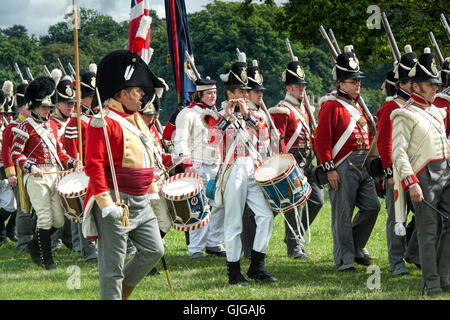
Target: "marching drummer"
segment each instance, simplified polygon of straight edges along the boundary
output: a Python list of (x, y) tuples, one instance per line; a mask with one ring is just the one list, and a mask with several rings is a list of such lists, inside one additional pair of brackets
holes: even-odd
[[(88, 71), (81, 74), (80, 85), (81, 99), (80, 103), (81, 107), (80, 121), (81, 125), (82, 152), (79, 154), (78, 137), (78, 117), (76, 112), (72, 113), (70, 118), (65, 126), (64, 133), (61, 137), (61, 141), (66, 152), (73, 158), (79, 158), (81, 153), (83, 156), (82, 162), (84, 159), (84, 152), (86, 140), (86, 129), (90, 120), (94, 114), (98, 113), (99, 109), (99, 106), (91, 106), (95, 93), (96, 64), (91, 64)], [(81, 224), (75, 220), (70, 221), (71, 229), (73, 250), (81, 252), (85, 261), (94, 263), (97, 262), (97, 252), (95, 240), (91, 239), (87, 239), (83, 236)], [(53, 118), (56, 124), (58, 120), (57, 118)], [(61, 110), (59, 114), (63, 114)]]
[[(181, 110), (176, 119), (176, 128), (174, 140), (174, 152), (181, 157), (186, 156), (187, 158), (184, 163), (185, 172), (197, 173), (201, 178), (205, 189), (209, 180), (215, 178), (220, 164), (220, 152), (218, 140), (221, 136), (215, 129), (207, 128), (203, 125), (201, 116), (204, 112), (209, 113), (215, 112), (215, 108), (217, 95), (216, 82), (208, 77), (205, 79), (196, 79), (196, 91), (193, 101), (191, 105)], [(193, 259), (200, 258), (204, 258), (203, 249), (209, 254), (225, 257), (226, 255), (223, 245), (224, 241), (224, 209), (222, 205), (218, 205), (214, 203), (214, 209), (209, 223), (201, 228), (189, 231), (189, 243), (188, 245), (189, 257)]]
[[(214, 115), (204, 118), (204, 122), (214, 126), (223, 133), (224, 154), (223, 167), (224, 171), (229, 170), (229, 174), (222, 172), (224, 188), (223, 195), (223, 201), (225, 209), (225, 218), (224, 222), (228, 283), (232, 285), (237, 284), (247, 286), (248, 282), (242, 274), (240, 266), (242, 222), (244, 207), (246, 203), (254, 213), (257, 226), (253, 247), (251, 251), (251, 261), (247, 274), (249, 278), (264, 282), (274, 282), (278, 281), (264, 268), (266, 252), (273, 229), (273, 220), (274, 216), (260, 187), (256, 182), (253, 176), (255, 167), (262, 160), (258, 150), (258, 144), (268, 145), (266, 140), (262, 140), (260, 136), (249, 135), (258, 131), (262, 126), (264, 120), (256, 116), (253, 110), (249, 110), (246, 102), (248, 98), (248, 83), (246, 58), (245, 53), (240, 53), (238, 62), (233, 63), (220, 77), (224, 84), (226, 101), (222, 102), (221, 116)], [(222, 189), (222, 185), (215, 187)]]
[[(374, 181), (362, 166), (374, 134), (368, 125), (369, 119), (361, 107), (360, 94), (361, 78), (364, 78), (352, 46), (346, 46), (343, 53), (338, 56), (333, 72), (333, 77), (336, 82), (337, 91), (335, 95), (328, 94), (319, 111), (315, 140), (315, 147), (317, 155), (331, 188), (329, 192), (332, 211), (332, 227), (334, 251), (334, 262), (338, 271), (355, 271), (354, 262), (365, 265), (371, 265), (370, 257), (362, 251), (369, 238), (376, 221), (380, 207)], [(352, 218), (355, 206), (359, 207), (359, 211), (353, 219)]]
[[(141, 100), (145, 93), (145, 88), (154, 88), (159, 96), (167, 86), (163, 80), (156, 77), (139, 55), (126, 50), (118, 50), (110, 53), (103, 58), (98, 65), (96, 80), (101, 102), (106, 101), (105, 111), (100, 111), (90, 122), (86, 136), (85, 172), (90, 178), (84, 204), (83, 234), (88, 238), (98, 238), (98, 261), (101, 299), (127, 299), (137, 285), (159, 261), (164, 253), (164, 249), (156, 217), (150, 205), (149, 197), (154, 177), (155, 160), (151, 151), (149, 130), (138, 111), (142, 106)], [(137, 250), (133, 257), (125, 263), (128, 238), (132, 241)]]
[(24, 172), (24, 183), (34, 209), (37, 215), (37, 222), (36, 231), (28, 247), (33, 262), (49, 270), (56, 268), (52, 255), (51, 246), (51, 234), (54, 228), (61, 228), (64, 223), (64, 215), (59, 196), (55, 189), (55, 184), (57, 177), (56, 171), (64, 168), (68, 169), (72, 168), (79, 169), (81, 161), (71, 158), (64, 150), (61, 144), (57, 139), (57, 132), (52, 130), (48, 121), (51, 108), (53, 104), (51, 98), (55, 91), (55, 83), (50, 77), (38, 77), (29, 84), (25, 92), (25, 99), (31, 112), (30, 116), (20, 124), (15, 133), (11, 155), (12, 160)]
[[(308, 254), (299, 240), (300, 233), (308, 229), (309, 225), (313, 222), (324, 203), (324, 196), (322, 191), (312, 177), (313, 161), (314, 157), (313, 144), (313, 121), (310, 117), (306, 109), (308, 107), (305, 102), (305, 87), (307, 83), (305, 80), (305, 74), (296, 56), (294, 61), (289, 62), (282, 75), (282, 79), (285, 85), (286, 95), (277, 105), (269, 109), (270, 114), (280, 134), (284, 137), (281, 141), (281, 145), (283, 152), (288, 152), (294, 155), (296, 161), (299, 167), (302, 168), (305, 175), (312, 190), (309, 199), (307, 200), (308, 210), (308, 217), (304, 206), (298, 207), (298, 214), (303, 218), (300, 222), (295, 214), (285, 214), (285, 241), (287, 248), (287, 253), (289, 257), (307, 260)], [(303, 225), (304, 229), (299, 230), (299, 222)]]

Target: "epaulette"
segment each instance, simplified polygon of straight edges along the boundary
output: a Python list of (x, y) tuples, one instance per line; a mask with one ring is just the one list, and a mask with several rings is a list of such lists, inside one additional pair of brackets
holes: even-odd
[(202, 123), (205, 127), (205, 128), (209, 128), (209, 125), (207, 120), (205, 119), (210, 116), (214, 118), (216, 121), (219, 120), (219, 114), (216, 112), (210, 109), (205, 109), (200, 116)]
[(398, 116), (400, 116), (408, 119), (414, 122), (414, 124), (418, 124), (418, 120), (415, 115), (414, 112), (410, 111), (406, 106), (406, 108), (402, 108), (396, 109), (391, 112), (390, 119), (393, 120)]
[(10, 130), (12, 131), (19, 135), (20, 135), (28, 139), (29, 139), (29, 134), (26, 132), (22, 130), (17, 127), (14, 127)]
[(393, 96), (389, 96), (387, 97), (386, 97), (385, 101), (387, 102), (394, 101), (395, 97)]
[[(106, 126), (106, 122), (104, 119), (105, 115), (106, 117), (109, 111), (107, 110), (109, 109), (103, 109), (103, 110), (99, 112), (93, 116), (90, 122), (90, 126), (94, 127), (95, 128), (102, 128)], [(101, 112), (103, 112), (103, 117), (101, 113)]]
[(328, 94), (324, 96), (319, 99), (319, 109), (322, 105), (322, 104), (328, 101), (336, 101), (336, 96), (332, 94)]
[(446, 100), (450, 102), (450, 95), (439, 93), (437, 95), (436, 93), (436, 98), (440, 98)]
[(271, 114), (284, 114), (289, 115), (290, 113), (290, 111), (288, 107), (277, 105), (279, 106), (275, 106), (269, 109), (268, 112)]

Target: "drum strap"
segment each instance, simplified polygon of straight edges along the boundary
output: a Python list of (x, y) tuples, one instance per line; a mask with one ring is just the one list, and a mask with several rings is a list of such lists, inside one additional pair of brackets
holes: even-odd
[(35, 120), (30, 117), (29, 116), (28, 121), (35, 130), (36, 132), (41, 138), (47, 146), (50, 152), (55, 158), (57, 162), (61, 168), (64, 168), (58, 156), (55, 144), (50, 140), (48, 136), (48, 132), (43, 126), (36, 123)]
[(300, 120), (300, 124), (297, 127), (295, 132), (294, 133), (286, 146), (286, 152), (289, 151), (292, 146), (298, 137), (302, 129), (305, 128), (308, 132), (310, 135), (310, 129), (306, 121), (306, 120), (300, 113), (292, 104), (285, 100), (281, 103), (284, 105), (292, 111), (296, 117)]

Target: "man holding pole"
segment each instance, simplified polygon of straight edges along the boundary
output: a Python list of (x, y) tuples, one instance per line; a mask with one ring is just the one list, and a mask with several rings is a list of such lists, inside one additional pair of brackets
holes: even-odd
[[(150, 205), (149, 195), (153, 187), (155, 160), (149, 144), (150, 131), (138, 111), (142, 106), (141, 99), (145, 94), (145, 88), (153, 88), (161, 96), (164, 86), (162, 81), (156, 77), (139, 55), (126, 50), (117, 50), (104, 57), (98, 65), (97, 74), (98, 103), (107, 100), (105, 111), (101, 110), (91, 121), (86, 136), (85, 172), (90, 178), (84, 204), (83, 234), (88, 238), (98, 237), (98, 258), (100, 282), (100, 299), (127, 299), (137, 285), (159, 261), (165, 252), (156, 217)], [(137, 250), (136, 254), (125, 264), (125, 260), (128, 238), (130, 238)]]

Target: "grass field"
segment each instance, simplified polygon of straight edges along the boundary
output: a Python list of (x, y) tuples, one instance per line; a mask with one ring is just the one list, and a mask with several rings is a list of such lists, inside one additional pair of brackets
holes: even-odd
[[(431, 299), (421, 295), (421, 272), (413, 265), (408, 265), (409, 274), (404, 276), (391, 276), (387, 256), (385, 230), (386, 212), (383, 199), (382, 206), (377, 222), (367, 247), (371, 254), (376, 257), (369, 273), (367, 267), (356, 265), (358, 273), (340, 273), (335, 270), (332, 256), (331, 215), (328, 200), (311, 227), (313, 241), (306, 247), (310, 254), (310, 260), (301, 261), (286, 257), (286, 245), (283, 243), (284, 227), (282, 216), (277, 216), (266, 259), (266, 267), (278, 280), (276, 284), (266, 285), (251, 281), (249, 287), (231, 286), (227, 285), (225, 258), (210, 256), (204, 259), (196, 260), (189, 260), (183, 232), (173, 230), (164, 238), (169, 246), (166, 250), (166, 258), (176, 297), (171, 296), (161, 264), (157, 265), (160, 275), (145, 278), (133, 292), (131, 299), (142, 300), (254, 300), (400, 300)], [(99, 300), (98, 268), (96, 264), (85, 263), (80, 254), (70, 251), (65, 247), (55, 254), (54, 259), (57, 264), (57, 271), (47, 271), (34, 265), (27, 253), (16, 251), (12, 242), (0, 247), (0, 300)], [(242, 257), (241, 264), (244, 274), (250, 262)], [(432, 299), (449, 299), (450, 294), (445, 294)]]

